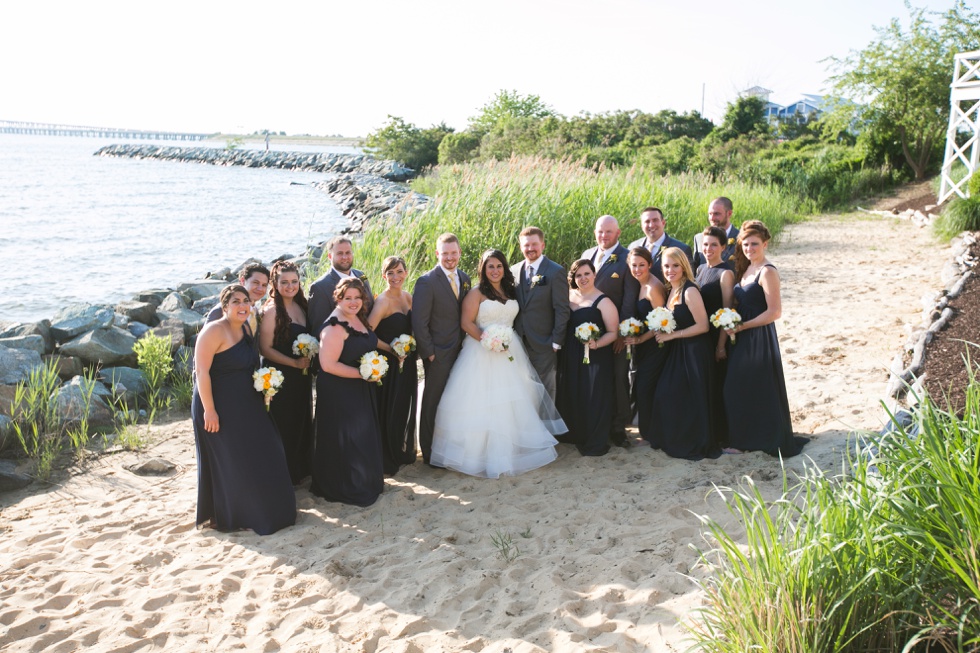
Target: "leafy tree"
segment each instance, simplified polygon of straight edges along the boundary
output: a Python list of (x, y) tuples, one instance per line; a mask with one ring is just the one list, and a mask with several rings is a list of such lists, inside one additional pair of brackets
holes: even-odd
[(543, 103), (538, 95), (529, 95), (523, 96), (515, 90), (500, 90), (493, 99), (481, 108), (478, 115), (470, 118), (470, 129), (481, 136), (488, 133), (500, 122), (507, 119), (522, 118), (542, 119), (556, 114), (549, 106)]
[(499, 120), (489, 132), (482, 136), (480, 147), (480, 157), (486, 160), (493, 159), (502, 160), (507, 159), (514, 155), (537, 155), (538, 151), (540, 119), (533, 117), (510, 117)]
[(439, 165), (466, 162), (474, 159), (479, 155), (480, 143), (480, 136), (470, 130), (462, 132), (447, 134), (442, 140), (438, 148), (438, 161)]
[[(946, 13), (931, 12), (906, 4), (909, 14), (909, 29), (905, 30), (897, 18), (884, 27), (876, 27), (877, 38), (861, 51), (853, 51), (845, 58), (831, 57), (830, 61), (837, 74), (830, 78), (835, 94), (868, 104), (858, 107), (856, 117), (873, 135), (870, 142), (886, 145), (892, 135), (896, 139), (905, 162), (918, 180), (925, 178), (940, 154), (949, 118), (949, 89), (954, 53), (980, 48), (980, 16), (969, 10), (964, 0), (957, 0)], [(840, 103), (828, 120), (828, 127), (838, 129), (855, 121), (855, 112)]]
[(423, 130), (399, 117), (389, 115), (386, 124), (366, 137), (366, 150), (373, 154), (397, 161), (415, 170), (434, 165), (438, 162), (439, 146), (444, 137), (455, 130), (442, 123)]
[(758, 96), (739, 97), (734, 103), (728, 103), (722, 124), (714, 131), (723, 142), (743, 136), (760, 136), (769, 134), (769, 125), (765, 116), (765, 110), (766, 102)]

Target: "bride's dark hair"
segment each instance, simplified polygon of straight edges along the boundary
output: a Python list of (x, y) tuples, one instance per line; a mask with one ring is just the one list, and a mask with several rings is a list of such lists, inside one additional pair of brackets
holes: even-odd
[[(489, 249), (482, 254), (479, 266), (479, 290), (486, 298), (504, 302), (508, 299), (516, 299), (515, 281), (514, 276), (508, 265), (506, 257), (500, 250), (494, 249)], [(500, 297), (489, 280), (486, 274), (486, 267), (488, 262), (491, 258), (495, 259), (503, 265), (504, 271), (504, 275), (501, 281), (501, 289), (504, 293), (504, 297)]]

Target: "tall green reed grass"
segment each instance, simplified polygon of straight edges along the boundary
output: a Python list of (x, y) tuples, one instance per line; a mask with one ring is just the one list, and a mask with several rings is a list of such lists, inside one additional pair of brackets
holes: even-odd
[(781, 499), (767, 501), (748, 477), (738, 489), (717, 488), (745, 531), (733, 533), (706, 517), (703, 524), (716, 547), (702, 556), (716, 573), (700, 584), (707, 597), (698, 618), (689, 625), (697, 650), (716, 652), (773, 651), (788, 652), (841, 651), (980, 651), (980, 412), (980, 384), (971, 379), (966, 408), (960, 416), (923, 400), (915, 418), (920, 431), (916, 437), (901, 429), (880, 438), (875, 449), (864, 449), (856, 442), (843, 473), (832, 477), (811, 467), (792, 488), (785, 483)]

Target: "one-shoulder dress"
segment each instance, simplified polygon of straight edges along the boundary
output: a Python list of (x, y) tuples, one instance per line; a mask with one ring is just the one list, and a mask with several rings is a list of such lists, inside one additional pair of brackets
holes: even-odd
[[(381, 350), (388, 362), (389, 371), (382, 385), (376, 387), (379, 406), (379, 416), (382, 438), (383, 467), (385, 474), (394, 475), (401, 466), (414, 463), (417, 456), (415, 442), (418, 380), (417, 369), (417, 352), (406, 357), (400, 369), (397, 356)], [(375, 331), (379, 340), (390, 344), (394, 339), (403, 334), (412, 335), (411, 314), (405, 314), (396, 312), (384, 318), (379, 322)]]
[[(270, 413), (282, 439), (291, 478), (294, 486), (310, 475), (313, 448), (312, 384), (313, 374), (294, 367), (279, 366), (284, 378), (283, 384), (272, 400), (270, 406)], [(299, 335), (309, 333), (308, 326), (290, 323), (290, 337), (288, 342), (273, 345), (274, 349), (283, 355), (293, 358), (300, 358), (292, 353), (292, 344)]]
[(262, 395), (253, 388), (252, 374), (258, 365), (259, 354), (251, 336), (245, 334), (241, 341), (230, 348), (215, 354), (209, 372), (213, 402), (219, 421), (219, 430), (211, 434), (204, 429), (204, 410), (195, 377), (192, 404), (192, 410), (198, 465), (198, 501), (196, 524), (210, 522), (217, 530), (226, 531), (247, 528), (261, 535), (271, 534), (296, 522), (296, 503), (282, 444), (275, 426), (266, 410)]
[[(752, 328), (739, 332), (733, 345), (729, 347), (729, 360), (724, 389), (724, 402), (728, 424), (728, 446), (745, 451), (760, 450), (770, 454), (790, 457), (799, 454), (808, 440), (793, 434), (788, 400), (775, 323), (770, 323), (762, 327)], [(755, 318), (767, 309), (765, 292), (759, 282), (761, 268), (750, 281), (735, 285), (734, 292), (737, 309), (744, 322)]]
[(615, 407), (614, 364), (612, 345), (589, 351), (590, 364), (583, 363), (584, 346), (575, 336), (575, 328), (588, 322), (594, 323), (599, 327), (601, 336), (606, 332), (598, 304), (607, 295), (600, 295), (591, 306), (578, 308), (571, 311), (567, 326), (565, 343), (559, 353), (557, 393), (557, 408), (568, 428), (568, 434), (558, 438), (560, 442), (574, 443), (583, 456), (602, 456), (609, 451), (609, 436)]
[[(655, 339), (651, 338), (646, 341), (634, 347), (633, 355), (635, 371), (634, 382), (634, 402), (636, 407), (638, 431), (645, 440), (650, 441), (652, 437), (653, 421), (653, 403), (656, 386), (662, 372), (669, 350), (666, 346), (661, 348)], [(637, 301), (637, 319), (645, 323), (646, 316), (653, 310), (652, 303), (645, 297)]]
[[(384, 484), (382, 464), (381, 433), (378, 415), (377, 398), (373, 384), (360, 378), (342, 378), (326, 372), (321, 368), (317, 374), (316, 429), (312, 475), (311, 493), (328, 500), (361, 506), (368, 506), (374, 503), (382, 492)], [(339, 360), (343, 364), (358, 368), (361, 356), (377, 348), (377, 336), (372, 332), (361, 332), (331, 316), (322, 327), (341, 325), (348, 333)]]
[[(711, 268), (706, 262), (698, 268), (696, 282), (700, 288), (709, 322), (708, 342), (712, 353), (717, 347), (720, 329), (710, 324), (710, 316), (723, 307), (723, 297), (720, 278), (725, 270), (732, 271), (732, 265), (728, 262), (724, 262)], [(712, 354), (711, 394), (709, 398), (712, 414), (713, 440), (721, 446), (727, 446), (727, 425), (723, 397), (723, 387), (727, 369), (727, 358), (716, 362)]]
[(548, 464), (557, 457), (555, 436), (567, 430), (546, 390), (534, 370), (519, 338), (511, 328), (519, 310), (518, 301), (511, 299), (504, 303), (492, 300), (484, 300), (479, 307), (476, 322), (481, 329), (496, 325), (511, 329), (511, 341), (507, 353), (490, 351), (474, 338), (467, 336), (452, 370), (438, 407), (433, 438), (431, 463), (475, 476), (494, 478), (517, 475)]

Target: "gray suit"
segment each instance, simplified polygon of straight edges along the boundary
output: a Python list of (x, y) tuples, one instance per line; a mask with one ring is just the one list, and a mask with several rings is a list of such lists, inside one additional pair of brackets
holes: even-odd
[[(308, 324), (314, 337), (319, 338), (322, 325), (337, 305), (332, 295), (341, 278), (336, 270), (332, 269), (311, 285), (308, 300), (308, 309), (307, 314)], [(351, 268), (350, 273), (358, 278), (363, 282), (368, 294), (365, 303), (365, 311), (370, 312), (373, 301), (373, 296), (369, 282), (362, 271)]]
[[(734, 225), (731, 225), (728, 235), (728, 243), (726, 243), (721, 257), (722, 261), (728, 261), (733, 260), (739, 231)], [(696, 271), (698, 267), (706, 262), (702, 250), (703, 233), (694, 234), (694, 270)]]
[(556, 375), (557, 357), (553, 344), (563, 345), (570, 310), (566, 269), (543, 256), (535, 263), (535, 275), (541, 279), (531, 287), (526, 274), (527, 261), (523, 261), (512, 266), (511, 270), (515, 278), (517, 300), (521, 309), (514, 323), (515, 332), (521, 337), (533, 366), (553, 401), (556, 394)]
[[(667, 235), (665, 237), (660, 249), (656, 252), (651, 252), (653, 259), (653, 263), (651, 269), (651, 273), (662, 283), (664, 282), (661, 257), (663, 249), (671, 247), (677, 247), (683, 251), (692, 267), (692, 273), (694, 269), (694, 259), (691, 248), (682, 242)], [(642, 247), (649, 250), (649, 239), (646, 236), (630, 243), (629, 248)]]
[[(464, 335), (460, 325), (462, 299), (470, 287), (470, 278), (457, 268), (459, 279), (459, 298), (455, 297), (446, 274), (438, 264), (434, 269), (423, 275), (416, 281), (413, 292), (412, 326), (417, 345), (417, 354), (422, 360), (425, 373), (424, 391), (420, 409), (419, 442), (424, 461), (428, 463), (430, 459), (436, 413), (453, 365), (461, 348)], [(429, 357), (434, 355), (434, 360), (430, 361)]]

